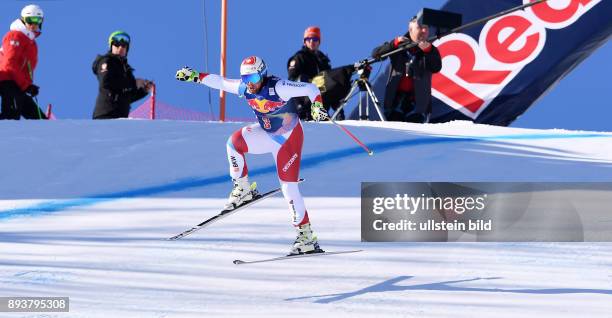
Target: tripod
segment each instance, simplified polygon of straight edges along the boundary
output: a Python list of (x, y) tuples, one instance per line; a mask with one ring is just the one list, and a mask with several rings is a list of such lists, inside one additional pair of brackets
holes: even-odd
[[(382, 113), (378, 99), (374, 93), (368, 79), (371, 68), (367, 65), (361, 65), (358, 68), (359, 77), (353, 81), (350, 91), (346, 97), (342, 100), (341, 105), (334, 113), (331, 119), (333, 122), (337, 116), (351, 98), (355, 95), (357, 90), (359, 93), (359, 98), (358, 107), (360, 120), (369, 120), (369, 101), (371, 100), (376, 110), (381, 121), (386, 121), (383, 113)], [(364, 93), (367, 93), (366, 102), (363, 106), (362, 98)]]

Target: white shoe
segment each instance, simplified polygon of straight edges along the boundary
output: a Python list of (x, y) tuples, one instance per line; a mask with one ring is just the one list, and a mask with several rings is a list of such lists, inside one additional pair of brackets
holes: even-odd
[(248, 177), (242, 177), (244, 178), (233, 179), (233, 188), (229, 196), (228, 201), (225, 206), (225, 209), (233, 209), (248, 201), (252, 200), (256, 194), (255, 183), (252, 185), (249, 184)]
[(315, 253), (320, 253), (324, 252), (319, 246), (316, 235), (314, 237), (309, 223), (297, 227), (297, 237), (295, 241), (289, 254), (290, 255), (308, 254)]

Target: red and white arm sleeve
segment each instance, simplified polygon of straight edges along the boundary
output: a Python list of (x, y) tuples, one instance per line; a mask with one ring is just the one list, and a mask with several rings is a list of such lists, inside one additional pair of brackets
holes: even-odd
[[(27, 68), (26, 63), (27, 64), (25, 43), (21, 43), (23, 39), (20, 40), (20, 36), (15, 32), (11, 31), (3, 38), (2, 48), (5, 61), (6, 71), (10, 77), (19, 87), (23, 91), (30, 85), (32, 84), (32, 80)], [(21, 38), (25, 38), (22, 34)]]
[(290, 80), (281, 80), (277, 82), (275, 89), (280, 98), (287, 101), (291, 98), (296, 97), (308, 96), (311, 102), (319, 101), (320, 103), (322, 101), (318, 87), (311, 83), (288, 81)]
[(226, 92), (234, 94), (239, 95), (240, 80), (232, 79), (227, 79), (215, 74), (200, 73), (199, 78), (199, 83), (215, 89), (222, 90)]

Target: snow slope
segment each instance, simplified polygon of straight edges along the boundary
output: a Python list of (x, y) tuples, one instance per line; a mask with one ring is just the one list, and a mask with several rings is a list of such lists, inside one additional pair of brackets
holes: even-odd
[[(46, 314), (0, 313), (1, 317), (183, 317), (320, 315), (326, 317), (609, 317), (612, 307), (612, 243), (360, 243), (360, 181), (612, 181), (612, 133), (552, 130), (544, 131), (476, 125), (462, 122), (433, 125), (394, 123), (346, 122), (348, 128), (376, 152), (371, 157), (331, 124), (306, 124), (302, 189), (313, 225), (325, 250), (365, 249), (362, 253), (241, 266), (232, 265), (232, 260), (272, 257), (286, 252), (294, 236), (287, 207), (281, 198), (269, 199), (175, 243), (163, 240), (215, 214), (230, 189), (225, 156), (225, 139), (242, 124), (157, 121), (118, 120), (114, 121), (0, 121), (2, 156), (0, 191), (0, 296), (70, 296), (70, 314)], [(251, 176), (263, 190), (277, 185), (271, 156), (247, 156)]]

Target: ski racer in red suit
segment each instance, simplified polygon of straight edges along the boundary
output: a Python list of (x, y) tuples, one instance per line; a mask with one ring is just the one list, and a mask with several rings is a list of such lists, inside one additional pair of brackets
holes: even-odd
[(275, 160), (282, 191), (293, 215), (293, 223), (297, 231), (297, 236), (289, 255), (323, 252), (312, 232), (308, 215), (298, 187), (299, 173), (303, 140), (303, 131), (297, 112), (295, 103), (289, 102), (291, 98), (307, 96), (312, 102), (311, 112), (314, 120), (327, 120), (328, 116), (323, 107), (319, 89), (311, 83), (294, 82), (267, 75), (266, 63), (259, 57), (253, 55), (243, 60), (240, 67), (241, 79), (227, 79), (215, 74), (200, 73), (187, 67), (179, 70), (175, 76), (178, 80), (198, 83), (244, 97), (258, 119), (258, 123), (247, 126), (233, 133), (227, 142), (227, 153), (231, 176), (234, 184), (226, 208), (234, 208), (253, 198), (254, 191), (248, 180), (248, 171), (244, 153), (260, 154), (272, 153)]
[(28, 119), (47, 119), (32, 98), (38, 95), (39, 87), (33, 84), (33, 77), (37, 62), (38, 49), (35, 40), (40, 34), (44, 17), (42, 9), (36, 5), (28, 5), (21, 10), (21, 18), (16, 20), (11, 24), (9, 32), (4, 36), (0, 50), (0, 93), (2, 97), (2, 111), (0, 119), (20, 119), (21, 115)]

